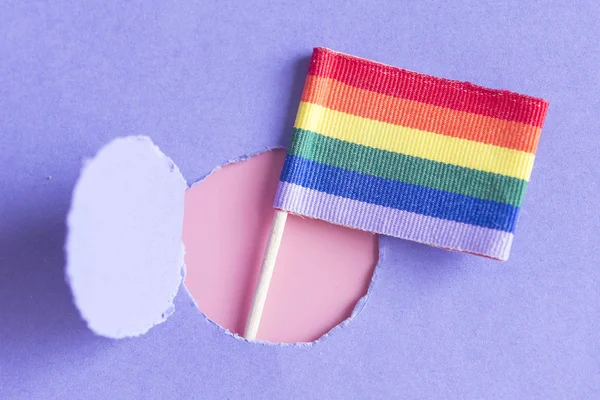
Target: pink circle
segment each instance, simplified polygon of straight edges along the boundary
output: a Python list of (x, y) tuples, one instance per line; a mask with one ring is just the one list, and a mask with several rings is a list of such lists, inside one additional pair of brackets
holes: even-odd
[[(242, 335), (253, 295), (274, 211), (272, 204), (285, 154), (282, 149), (262, 153), (247, 160), (228, 165), (186, 191), (183, 236), (186, 249), (186, 262), (187, 272), (185, 283), (203, 313), (229, 331)], [(258, 335), (259, 339), (274, 342), (306, 342), (315, 340), (349, 317), (358, 300), (366, 294), (378, 257), (377, 235), (333, 225), (325, 222), (291, 215), (287, 221), (282, 242)]]

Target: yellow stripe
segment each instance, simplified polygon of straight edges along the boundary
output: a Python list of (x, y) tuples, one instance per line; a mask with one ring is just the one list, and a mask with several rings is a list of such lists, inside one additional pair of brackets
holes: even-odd
[(361, 145), (459, 166), (503, 175), (525, 180), (529, 180), (535, 156), (530, 153), (429, 132), (386, 123), (336, 111), (311, 103), (301, 102), (294, 127), (315, 132), (322, 135)]

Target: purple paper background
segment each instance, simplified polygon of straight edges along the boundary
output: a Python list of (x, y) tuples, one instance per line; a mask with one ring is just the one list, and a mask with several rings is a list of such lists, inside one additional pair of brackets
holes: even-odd
[[(401, 3), (393, 0), (378, 2), (306, 1), (283, 5), (259, 1), (221, 2), (84, 2), (0, 1), (0, 344), (0, 399), (328, 398), (394, 398), (595, 399), (600, 391), (600, 348), (599, 187), (600, 34), (597, 28), (600, 6), (596, 1), (548, 4), (513, 1), (491, 4), (479, 1)], [(190, 184), (227, 160), (288, 142), (312, 46), (322, 46), (429, 74), (541, 96), (551, 104), (509, 263), (501, 263), (389, 238), (381, 238), (381, 258), (365, 309), (353, 321), (310, 348), (251, 345), (226, 335), (198, 312), (184, 289), (177, 296), (175, 314), (141, 338), (114, 341), (93, 336), (79, 317), (64, 279), (65, 218), (83, 157), (91, 156), (113, 137), (135, 134), (148, 134), (179, 167)]]

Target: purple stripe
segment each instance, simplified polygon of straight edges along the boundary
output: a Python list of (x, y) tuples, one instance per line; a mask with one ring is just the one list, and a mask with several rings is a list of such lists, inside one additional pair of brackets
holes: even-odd
[(439, 247), (482, 255), (501, 260), (508, 260), (514, 234), (508, 232), (491, 229), (423, 215), (405, 211), (362, 202), (306, 188), (298, 185), (280, 181), (275, 199), (274, 207), (291, 213), (328, 221), (340, 225), (415, 241)]

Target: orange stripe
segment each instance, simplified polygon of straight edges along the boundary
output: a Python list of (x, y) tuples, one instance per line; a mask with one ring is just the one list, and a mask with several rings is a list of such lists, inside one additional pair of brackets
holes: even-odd
[(309, 75), (306, 81), (302, 101), (320, 105), (330, 109), (388, 123), (458, 138), (470, 140), (535, 154), (541, 132), (541, 128), (530, 125), (432, 105), (412, 100), (408, 100), (350, 86), (333, 79)]

